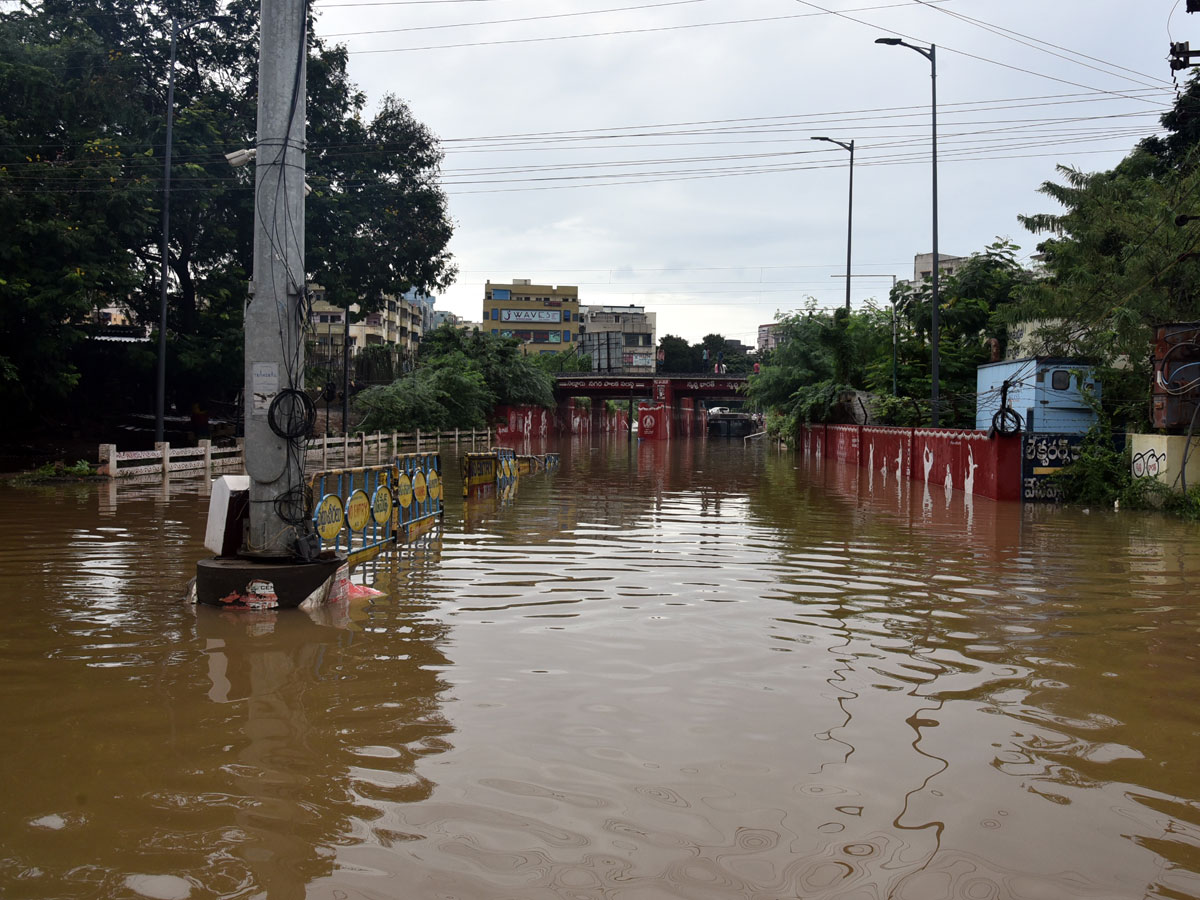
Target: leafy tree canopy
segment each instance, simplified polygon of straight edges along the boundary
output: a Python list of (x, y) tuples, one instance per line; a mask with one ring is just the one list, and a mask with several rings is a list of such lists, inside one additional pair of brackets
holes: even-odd
[[(80, 378), (71, 358), (90, 313), (109, 304), (127, 305), (142, 322), (157, 325), (164, 152), (171, 17), (193, 24), (178, 33), (170, 204), (169, 392), (185, 402), (198, 390), (220, 390), (230, 357), (241, 356), (241, 315), (251, 268), (254, 211), (251, 167), (233, 171), (223, 154), (253, 145), (256, 128), (258, 0), (43, 0), (0, 14), (0, 204), (10, 237), (0, 247), (0, 308), (8, 324), (0, 341), (0, 398), (27, 410), (70, 394)], [(314, 190), (306, 203), (307, 275), (340, 304), (350, 298), (364, 314), (376, 309), (384, 296), (413, 288), (430, 294), (451, 284), (456, 271), (447, 248), (452, 228), (437, 179), (442, 156), (438, 141), (398, 98), (385, 96), (375, 116), (365, 117), (366, 97), (348, 80), (346, 48), (326, 45), (309, 31), (307, 92), (307, 180)], [(144, 378), (143, 410), (151, 407), (153, 379)], [(241, 378), (232, 377), (224, 390), (236, 391)]]
[(404, 431), (434, 429), (484, 427), (497, 405), (531, 405), (549, 407), (554, 406), (553, 377), (531, 357), (524, 354), (518, 339), (501, 337), (480, 331), (469, 333), (444, 324), (423, 339), (416, 368), (392, 384), (368, 389), (355, 398), (356, 407), (364, 416), (361, 427), (366, 430)]

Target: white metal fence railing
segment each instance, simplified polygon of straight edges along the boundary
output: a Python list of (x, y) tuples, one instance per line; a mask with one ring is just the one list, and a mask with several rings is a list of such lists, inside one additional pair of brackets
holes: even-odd
[[(490, 429), (455, 430), (438, 432), (382, 433), (314, 437), (307, 442), (306, 470), (322, 470), (381, 464), (405, 452), (422, 452), (423, 448), (438, 447), (445, 443), (489, 446), (493, 435)], [(220, 446), (202, 439), (196, 447), (171, 447), (169, 443), (155, 443), (155, 449), (146, 451), (119, 451), (116, 444), (100, 444), (99, 449), (99, 474), (114, 478), (141, 475), (160, 474), (165, 477), (171, 474), (192, 471), (216, 472), (241, 469), (244, 465), (243, 439), (238, 439), (234, 445)]]

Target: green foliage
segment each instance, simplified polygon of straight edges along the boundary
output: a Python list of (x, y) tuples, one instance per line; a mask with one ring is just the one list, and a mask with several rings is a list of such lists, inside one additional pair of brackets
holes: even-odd
[(1200, 133), (1195, 112), (1200, 103), (1200, 79), (1193, 75), (1171, 109), (1160, 118), (1167, 134), (1146, 139), (1112, 170), (1090, 174), (1068, 166), (1059, 166), (1059, 182), (1045, 182), (1039, 190), (1062, 210), (1020, 217), (1027, 229), (1044, 237), (1038, 248), (1043, 254), (1046, 277), (1030, 284), (1004, 318), (1010, 322), (1029, 320), (1041, 323), (1035, 334), (1038, 350), (1044, 354), (1078, 356), (1097, 362), (1105, 385), (1105, 409), (1115, 416), (1145, 423), (1152, 327), (1159, 323), (1200, 319), (1200, 230), (1194, 224), (1175, 227), (1175, 216), (1195, 213), (1200, 185)]
[[(231, 171), (222, 154), (253, 143), (256, 126), (259, 0), (174, 0), (170, 4), (125, 0), (43, 0), (0, 12), (0, 216), (7, 227), (0, 248), (0, 315), (0, 400), (18, 415), (39, 409), (63, 410), (62, 400), (105, 372), (80, 368), (99, 356), (82, 351), (85, 321), (98, 307), (127, 305), (139, 322), (158, 326), (163, 157), (171, 16), (194, 24), (179, 31), (175, 80), (170, 243), (166, 263), (170, 271), (168, 397), (183, 407), (202, 396), (230, 399), (241, 388), (241, 322), (251, 264), (254, 217), (253, 166)], [(305, 205), (308, 279), (327, 286), (329, 300), (358, 302), (363, 315), (411, 286), (427, 293), (448, 286), (456, 273), (447, 248), (452, 227), (437, 178), (442, 156), (437, 139), (394, 97), (385, 97), (375, 116), (365, 116), (366, 96), (348, 80), (346, 48), (331, 47), (309, 34), (307, 93), (307, 181), (316, 189)], [(153, 379), (142, 378), (129, 402), (145, 411), (153, 403)]]
[(528, 405), (550, 407), (554, 405), (553, 378), (530, 357), (522, 353), (519, 341), (478, 331), (469, 334), (444, 324), (424, 337), (416, 368), (391, 384), (371, 388), (355, 396), (355, 407), (364, 417), (361, 427), (365, 430), (402, 431), (484, 427), (496, 405)]
[(34, 471), (31, 475), (32, 479), (81, 478), (96, 475), (96, 467), (85, 460), (78, 460), (72, 465), (68, 466), (64, 461), (60, 460), (53, 463), (45, 464)]
[(744, 374), (750, 371), (754, 361), (739, 345), (731, 342), (720, 334), (708, 334), (697, 344), (691, 345), (684, 339), (674, 335), (665, 335), (659, 339), (659, 349), (663, 354), (663, 359), (658, 368), (659, 372), (676, 374), (695, 373), (711, 373), (719, 361), (725, 365), (728, 374)]
[(552, 374), (562, 372), (589, 372), (592, 368), (591, 356), (578, 354), (578, 345), (574, 345), (570, 350), (551, 353), (543, 353), (529, 357), (536, 366), (544, 371)]
[(1053, 476), (1063, 492), (1063, 499), (1070, 502), (1111, 506), (1115, 500), (1133, 500), (1134, 480), (1131, 476), (1130, 453), (1115, 449), (1111, 427), (1105, 420), (1092, 427), (1081, 443), (1079, 458)]
[[(886, 424), (913, 425), (929, 423), (932, 382), (930, 363), (930, 328), (932, 316), (932, 284), (928, 278), (922, 284), (899, 284), (891, 294), (892, 308), (880, 308), (872, 303), (852, 312), (840, 307), (831, 314), (820, 310), (811, 298), (805, 310), (779, 318), (779, 343), (750, 381), (748, 392), (752, 406), (777, 413), (784, 433), (805, 422), (861, 420), (860, 412), (848, 409), (842, 396), (851, 389), (873, 393), (872, 413)], [(939, 284), (941, 424), (953, 427), (971, 427), (974, 421), (977, 366), (989, 359), (992, 340), (1002, 350), (1008, 336), (1000, 312), (1033, 277), (1016, 260), (1017, 247), (1000, 239), (962, 264), (956, 273)], [(891, 390), (895, 364), (896, 392)]]
[(1173, 490), (1170, 485), (1151, 477), (1135, 478), (1132, 474), (1130, 450), (1116, 450), (1111, 420), (1102, 416), (1081, 442), (1079, 458), (1053, 476), (1061, 488), (1064, 501), (1082, 505), (1108, 507), (1117, 504), (1123, 508), (1166, 511), (1193, 520), (1200, 520), (1200, 485), (1189, 486), (1186, 492)]
[(664, 373), (689, 373), (699, 371), (699, 365), (693, 361), (693, 351), (691, 345), (683, 338), (673, 335), (663, 335), (659, 341), (659, 348), (664, 352), (664, 358), (659, 370)]
[(364, 415), (360, 428), (365, 431), (403, 431), (485, 427), (496, 396), (489, 388), (482, 372), (462, 352), (454, 352), (417, 369), (391, 384), (369, 388), (354, 398), (356, 409)]

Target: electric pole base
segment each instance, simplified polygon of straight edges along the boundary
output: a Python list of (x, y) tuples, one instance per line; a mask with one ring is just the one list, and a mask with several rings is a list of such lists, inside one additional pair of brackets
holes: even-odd
[(197, 564), (197, 574), (189, 597), (193, 602), (229, 609), (309, 608), (346, 598), (349, 585), (349, 571), (345, 557), (331, 553), (327, 556), (311, 561), (282, 560), (278, 561), (250, 560), (233, 557), (214, 557), (200, 560)]

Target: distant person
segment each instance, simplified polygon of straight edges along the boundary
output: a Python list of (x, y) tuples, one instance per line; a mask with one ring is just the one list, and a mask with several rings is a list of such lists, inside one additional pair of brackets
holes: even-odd
[(753, 365), (753, 374), (758, 375), (760, 371), (760, 363), (756, 361)]
[(718, 363), (714, 363), (714, 367), (713, 371), (715, 375), (720, 373), (720, 364)]
[(720, 363), (719, 366), (720, 374), (727, 374), (727, 367), (725, 363)]

